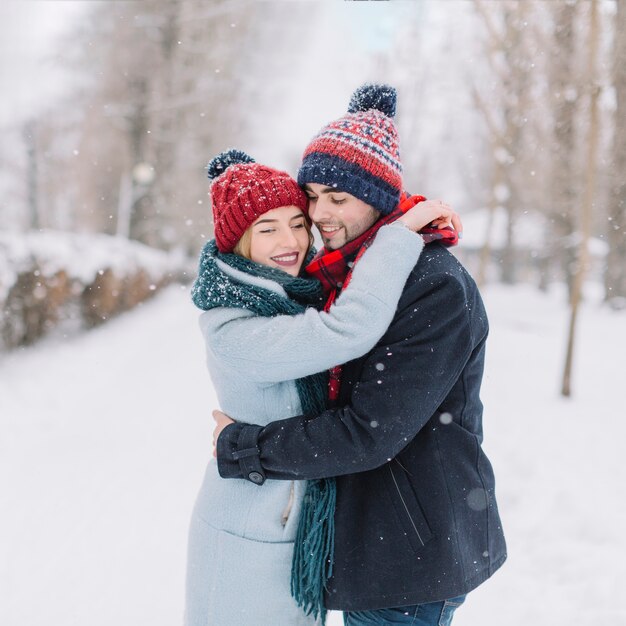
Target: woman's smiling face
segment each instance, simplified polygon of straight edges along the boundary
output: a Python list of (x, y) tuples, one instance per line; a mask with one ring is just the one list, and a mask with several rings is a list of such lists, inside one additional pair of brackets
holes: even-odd
[(269, 211), (260, 216), (251, 226), (250, 259), (255, 262), (272, 267), (279, 268), (293, 276), (297, 276), (304, 261), (310, 246), (310, 238), (303, 212), (297, 207), (291, 206), (277, 208)]

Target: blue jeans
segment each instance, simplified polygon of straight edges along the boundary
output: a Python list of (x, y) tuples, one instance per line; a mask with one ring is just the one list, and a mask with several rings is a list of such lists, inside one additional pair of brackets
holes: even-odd
[(454, 611), (464, 602), (466, 596), (462, 595), (445, 601), (416, 605), (369, 611), (344, 612), (344, 626), (391, 626), (400, 625), (423, 626), (447, 626), (451, 624)]

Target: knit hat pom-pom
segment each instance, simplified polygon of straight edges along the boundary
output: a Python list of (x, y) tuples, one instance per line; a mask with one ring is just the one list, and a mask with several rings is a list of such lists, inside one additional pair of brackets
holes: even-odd
[(365, 112), (374, 109), (379, 111), (391, 118), (395, 117), (397, 93), (395, 88), (389, 85), (371, 84), (364, 84), (355, 90), (351, 98), (348, 108), (349, 113)]
[(230, 149), (219, 154), (212, 159), (207, 166), (208, 178), (211, 180), (218, 177), (225, 172), (228, 167), (235, 164), (254, 163), (254, 159), (246, 153), (240, 150), (234, 149)]

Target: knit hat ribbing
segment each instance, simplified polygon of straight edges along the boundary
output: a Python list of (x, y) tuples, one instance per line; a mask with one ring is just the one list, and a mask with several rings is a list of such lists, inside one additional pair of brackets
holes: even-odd
[(384, 215), (391, 213), (398, 204), (402, 188), (402, 168), (400, 160), (398, 135), (393, 119), (396, 106), (396, 89), (387, 85), (376, 85), (366, 84), (357, 89), (352, 96), (347, 114), (323, 127), (306, 148), (298, 175), (298, 183), (303, 186), (307, 183), (319, 183), (351, 194), (375, 208)]
[(247, 154), (238, 150), (229, 150), (218, 155), (207, 165), (208, 177), (213, 180), (211, 187), (211, 194), (214, 222), (214, 233), (218, 249), (222, 252), (231, 252), (245, 231), (263, 214), (273, 209), (285, 206), (294, 206), (300, 208), (307, 217), (307, 198), (294, 179), (286, 173), (257, 163)]

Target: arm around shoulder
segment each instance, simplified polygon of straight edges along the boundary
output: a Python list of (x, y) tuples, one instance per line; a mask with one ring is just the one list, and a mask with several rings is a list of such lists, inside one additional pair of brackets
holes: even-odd
[(421, 285), (414, 285), (416, 297), (398, 313), (388, 332), (365, 360), (349, 405), (326, 411), (316, 418), (310, 419), (300, 416), (272, 422), (264, 428), (242, 424), (231, 425), (218, 439), (218, 468), (223, 477), (246, 477), (233, 454), (237, 452), (239, 438), (247, 428), (257, 429), (253, 437), (264, 477), (281, 479), (309, 479), (335, 476), (374, 469), (396, 456), (430, 419), (452, 388), (471, 355), (474, 346), (464, 290), (455, 278), (447, 275), (432, 276)]
[(272, 383), (303, 377), (351, 360), (364, 354), (376, 344), (391, 322), (408, 276), (414, 267), (423, 248), (423, 239), (400, 224), (391, 224), (381, 228), (375, 240), (356, 265), (350, 285), (345, 289), (327, 313), (309, 309), (302, 314), (271, 317), (254, 317), (230, 309), (206, 313), (203, 331), (209, 348), (225, 365), (234, 368), (250, 379), (262, 383)]

